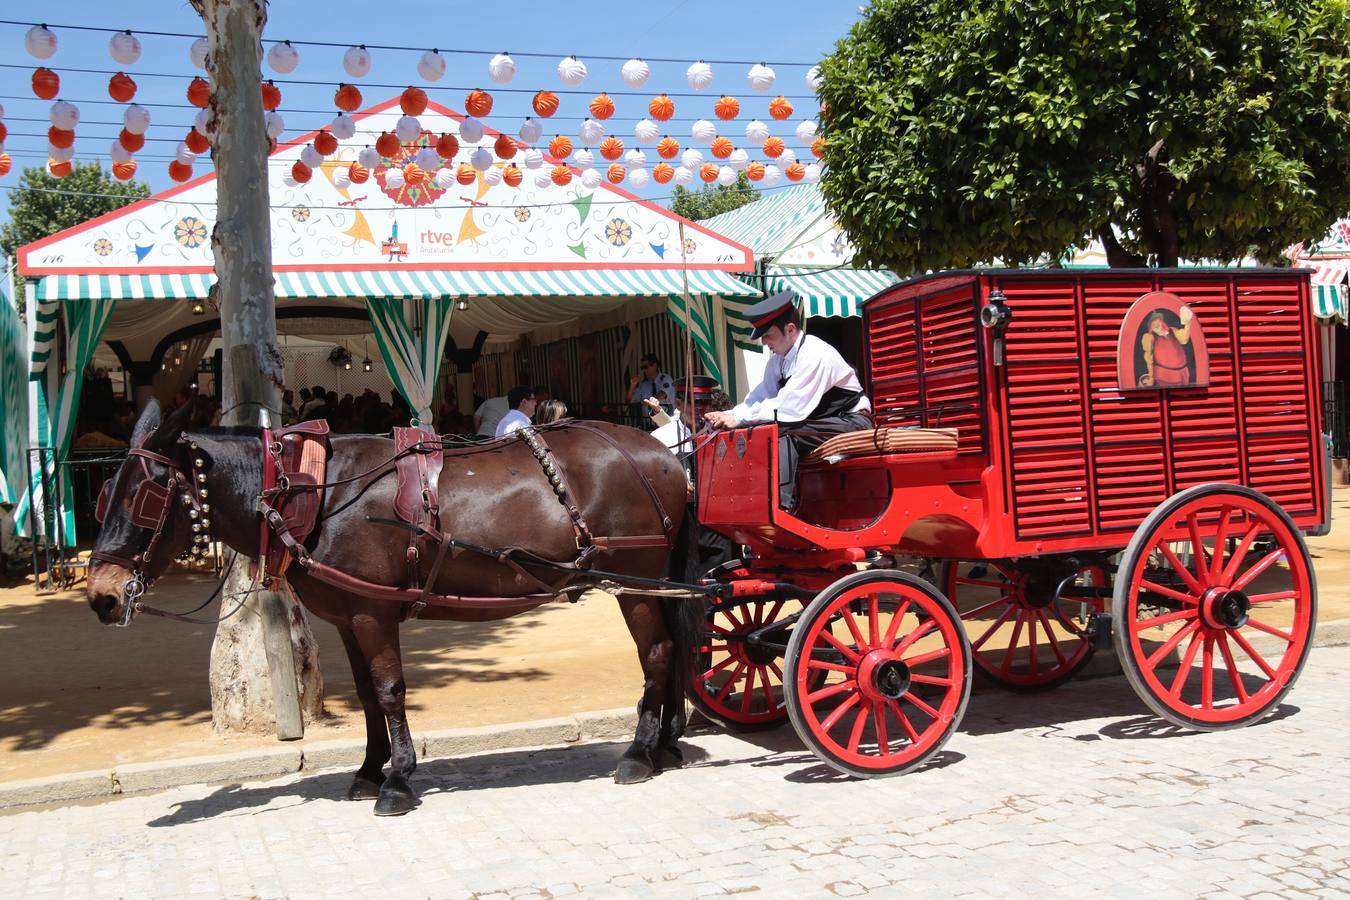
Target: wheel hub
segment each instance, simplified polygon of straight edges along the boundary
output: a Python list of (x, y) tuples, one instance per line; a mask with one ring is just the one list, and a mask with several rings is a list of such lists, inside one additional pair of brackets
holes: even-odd
[(892, 657), (883, 650), (870, 652), (860, 663), (858, 673), (858, 683), (864, 696), (875, 702), (883, 702), (887, 700), (897, 700), (908, 692), (912, 683), (910, 667), (902, 660)]
[(1247, 623), (1252, 603), (1243, 592), (1220, 587), (1211, 589), (1203, 597), (1200, 606), (1201, 615), (1205, 623), (1214, 628), (1231, 629), (1240, 628)]

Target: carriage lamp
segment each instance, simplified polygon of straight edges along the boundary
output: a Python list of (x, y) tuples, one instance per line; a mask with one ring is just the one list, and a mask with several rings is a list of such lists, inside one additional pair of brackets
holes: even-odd
[(349, 358), (343, 364), (343, 369), (348, 371), (352, 369), (352, 364)]
[(193, 315), (204, 315), (205, 311), (205, 306), (201, 300), (194, 300), (191, 307), (191, 311)]
[(455, 309), (458, 311), (466, 311), (469, 307), (469, 302), (467, 297), (459, 297), (455, 304)]
[(369, 357), (364, 357), (362, 364), (362, 370), (368, 373), (373, 370), (373, 366), (372, 361)]
[(1012, 310), (1006, 304), (1006, 297), (1000, 289), (994, 288), (988, 296), (987, 301), (980, 311), (980, 324), (994, 332), (994, 365), (1004, 365), (1004, 336), (1012, 317)]

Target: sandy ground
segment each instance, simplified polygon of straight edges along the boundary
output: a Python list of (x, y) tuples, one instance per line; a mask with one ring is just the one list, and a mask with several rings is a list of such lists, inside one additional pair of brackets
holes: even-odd
[[(0, 591), (0, 782), (109, 767), (123, 763), (225, 753), (237, 748), (275, 745), (273, 738), (222, 738), (211, 732), (207, 672), (213, 628), (145, 618), (126, 630), (101, 626), (78, 591), (37, 597), (29, 584)], [(410, 623), (403, 630), (411, 724), (416, 731), (523, 721), (635, 704), (642, 679), (633, 645), (613, 599), (595, 592), (575, 605), (553, 604), (496, 624)], [(1350, 619), (1350, 487), (1339, 487), (1334, 496), (1332, 534), (1309, 540), (1319, 580), (1319, 620)], [(363, 736), (364, 730), (344, 652), (333, 628), (316, 621), (330, 718), (307, 731), (306, 742)], [(192, 607), (212, 589), (204, 576), (180, 575), (157, 585), (153, 602), (169, 609)]]

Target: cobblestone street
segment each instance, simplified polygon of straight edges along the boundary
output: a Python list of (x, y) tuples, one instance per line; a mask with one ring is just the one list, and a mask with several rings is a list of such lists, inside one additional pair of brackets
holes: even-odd
[(350, 776), (337, 772), (237, 786), (196, 786), (158, 794), (0, 817), (0, 893), (31, 898), (95, 896), (538, 896), (703, 895), (763, 891), (782, 896), (1065, 894), (1127, 896), (1350, 894), (1350, 771), (1344, 764), (1346, 691), (1350, 648), (1315, 649), (1299, 683), (1275, 718), (1253, 728), (1216, 734), (1183, 734), (1146, 714), (1121, 677), (1080, 681), (1040, 697), (979, 690), (958, 734), (931, 767), (906, 777), (856, 782), (836, 775), (802, 750), (789, 728), (751, 739), (704, 732), (689, 740), (691, 764), (640, 786), (617, 787), (608, 778), (622, 746), (612, 743), (426, 762), (415, 776), (423, 807), (402, 819), (375, 819), (368, 804), (339, 802)]

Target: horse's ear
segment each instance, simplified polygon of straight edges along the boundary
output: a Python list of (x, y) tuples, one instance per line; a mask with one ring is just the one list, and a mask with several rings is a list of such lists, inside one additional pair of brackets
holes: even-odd
[(156, 428), (144, 445), (145, 447), (164, 449), (170, 447), (187, 428), (191, 423), (196, 403), (196, 396), (194, 395), (184, 403), (169, 413)]
[(139, 417), (133, 430), (131, 442), (132, 446), (143, 446), (148, 437), (159, 427), (163, 420), (163, 411), (157, 399), (151, 398)]

